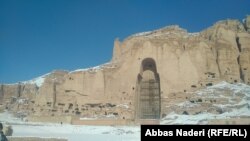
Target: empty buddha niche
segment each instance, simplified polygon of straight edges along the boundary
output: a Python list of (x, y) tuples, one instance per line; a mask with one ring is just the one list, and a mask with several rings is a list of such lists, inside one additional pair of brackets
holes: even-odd
[(143, 60), (141, 66), (141, 71), (138, 75), (137, 87), (137, 98), (138, 102), (137, 113), (137, 118), (142, 119), (159, 119), (160, 117), (160, 83), (159, 74), (157, 73), (156, 64), (154, 60), (150, 58), (147, 58)]

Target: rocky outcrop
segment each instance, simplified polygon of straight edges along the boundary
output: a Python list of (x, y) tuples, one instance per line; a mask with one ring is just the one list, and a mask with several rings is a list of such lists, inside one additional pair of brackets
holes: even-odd
[(246, 31), (250, 32), (250, 16), (246, 16), (248, 17), (246, 19), (245, 18), (243, 22), (244, 22), (245, 27)]
[(198, 33), (189, 33), (184, 29), (177, 26), (169, 26), (153, 31), (135, 34), (127, 38), (123, 41), (115, 40), (112, 60), (108, 63), (97, 67), (69, 72), (63, 71), (55, 71), (42, 77), (43, 83), (36, 84), (35, 81), (31, 81), (10, 85), (1, 84), (0, 91), (1, 104), (7, 109), (20, 112), (22, 116), (37, 116), (41, 115), (54, 116), (66, 116), (73, 115), (78, 117), (93, 118), (112, 118), (128, 120), (135, 120), (140, 110), (140, 96), (142, 92), (142, 87), (141, 82), (153, 80), (157, 83), (157, 92), (160, 96), (159, 100), (161, 117), (165, 114), (167, 103), (170, 97), (174, 96), (184, 98), (189, 97), (189, 93), (215, 84), (219, 82), (224, 81), (231, 83), (241, 83), (250, 84), (250, 44), (249, 23), (250, 17), (248, 16), (243, 24), (237, 20), (228, 20), (217, 22), (211, 27)]

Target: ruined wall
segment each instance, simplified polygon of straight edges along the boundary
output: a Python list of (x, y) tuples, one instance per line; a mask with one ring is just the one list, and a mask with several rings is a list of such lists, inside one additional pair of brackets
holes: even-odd
[(250, 45), (249, 22), (250, 17), (248, 16), (244, 24), (236, 20), (229, 20), (221, 21), (209, 28), (198, 33), (189, 33), (185, 30), (176, 26), (171, 26), (150, 32), (132, 35), (123, 41), (115, 40), (112, 60), (108, 63), (101, 66), (83, 70), (78, 70), (71, 72), (59, 71), (55, 71), (46, 76), (44, 83), (39, 88), (34, 84), (1, 85), (0, 96), (4, 99), (4, 103), (11, 103), (11, 97), (15, 97), (20, 100), (21, 98), (25, 99), (26, 107), (21, 103), (12, 103), (12, 109), (17, 110), (21, 108), (29, 115), (66, 116), (73, 115), (78, 117), (93, 118), (110, 118), (134, 120), (136, 116), (136, 112), (138, 104), (138, 76), (141, 72), (142, 61), (148, 58), (154, 60), (160, 81), (160, 90), (161, 116), (168, 112), (164, 107), (170, 99), (177, 95), (184, 98), (188, 98), (188, 93), (198, 89), (213, 85), (221, 81), (226, 81), (232, 83), (243, 83), (250, 84)]

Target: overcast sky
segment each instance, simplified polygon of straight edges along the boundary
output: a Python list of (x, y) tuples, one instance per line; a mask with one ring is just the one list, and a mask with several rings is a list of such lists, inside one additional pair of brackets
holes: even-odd
[(242, 20), (248, 14), (250, 14), (250, 0), (0, 0), (0, 83), (12, 83), (31, 79), (49, 72), (56, 69), (71, 70), (99, 65), (103, 63), (108, 62), (111, 58), (114, 39), (118, 37), (121, 40), (134, 33), (152, 30), (163, 27), (168, 25), (177, 24), (191, 32), (197, 32), (212, 25), (218, 20), (227, 19), (237, 19)]

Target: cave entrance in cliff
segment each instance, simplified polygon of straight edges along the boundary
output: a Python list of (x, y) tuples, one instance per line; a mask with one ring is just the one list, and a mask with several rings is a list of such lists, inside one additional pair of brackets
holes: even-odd
[(160, 119), (161, 104), (160, 91), (160, 80), (159, 75), (157, 72), (156, 65), (155, 61), (151, 58), (147, 58), (142, 61), (141, 66), (141, 70), (139, 74), (138, 73), (137, 84), (137, 103), (136, 118), (139, 119)]

